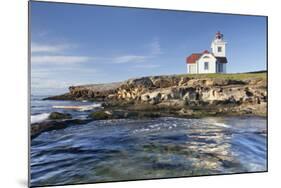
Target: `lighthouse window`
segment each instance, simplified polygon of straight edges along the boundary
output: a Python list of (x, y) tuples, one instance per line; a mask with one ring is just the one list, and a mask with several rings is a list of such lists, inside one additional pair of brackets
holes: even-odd
[(209, 68), (209, 62), (204, 62), (204, 70), (208, 70)]
[(218, 52), (221, 52), (222, 51), (222, 47), (218, 47)]

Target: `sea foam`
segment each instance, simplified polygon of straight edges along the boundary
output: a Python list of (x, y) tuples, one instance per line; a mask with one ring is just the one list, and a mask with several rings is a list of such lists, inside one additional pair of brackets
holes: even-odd
[(41, 122), (45, 120), (49, 117), (50, 113), (41, 113), (43, 114), (31, 115), (31, 123), (36, 123)]
[(67, 109), (74, 110), (83, 111), (87, 111), (92, 110), (92, 109), (101, 107), (101, 104), (97, 103), (97, 104), (86, 105), (72, 106), (53, 106), (53, 108), (60, 109)]
[(92, 110), (92, 109), (101, 107), (101, 104), (97, 103), (99, 104), (85, 105), (79, 107), (82, 107), (78, 110), (81, 111), (87, 111)]
[(224, 124), (225, 123), (221, 123), (215, 122), (217, 123), (213, 123), (213, 125), (221, 127), (230, 128), (230, 125)]

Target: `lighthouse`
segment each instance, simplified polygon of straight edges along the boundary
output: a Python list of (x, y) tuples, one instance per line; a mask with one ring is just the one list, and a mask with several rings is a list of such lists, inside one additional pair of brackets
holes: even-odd
[(211, 44), (211, 50), (214, 55), (214, 56), (219, 57), (226, 57), (226, 44), (227, 44), (224, 40), (223, 34), (222, 33), (218, 31), (216, 34), (214, 39)]
[(187, 73), (192, 74), (198, 74), (219, 73), (226, 73), (227, 58), (226, 57), (226, 44), (227, 44), (222, 33), (218, 31), (219, 32), (216, 32), (215, 36), (211, 44), (211, 51), (205, 50), (203, 52), (199, 53), (194, 53), (187, 57), (186, 58), (187, 69)]

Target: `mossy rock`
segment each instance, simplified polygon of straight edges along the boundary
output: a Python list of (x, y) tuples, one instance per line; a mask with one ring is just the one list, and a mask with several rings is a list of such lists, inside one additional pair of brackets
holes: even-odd
[(49, 117), (48, 118), (52, 120), (68, 119), (72, 119), (72, 116), (71, 115), (67, 113), (53, 112), (49, 115)]
[(128, 112), (126, 115), (127, 118), (137, 118), (139, 115), (139, 113), (137, 112), (130, 111), (132, 112)]
[(96, 120), (102, 120), (111, 118), (111, 114), (107, 111), (95, 111), (97, 112), (92, 112), (91, 115), (90, 113), (88, 117), (93, 119)]
[(161, 117), (161, 113), (155, 112), (146, 112), (145, 114), (144, 112), (144, 117), (147, 118), (157, 118)]

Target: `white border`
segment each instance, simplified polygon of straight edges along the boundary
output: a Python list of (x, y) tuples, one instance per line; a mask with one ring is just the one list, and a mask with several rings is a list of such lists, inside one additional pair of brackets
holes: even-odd
[[(108, 187), (145, 187), (149, 186), (154, 187), (216, 187), (227, 187), (231, 188), (244, 187), (271, 187), (271, 184), (280, 185), (278, 179), (280, 176), (280, 161), (281, 127), (279, 118), (281, 105), (279, 95), (281, 94), (280, 79), (281, 62), (280, 61), (280, 34), (281, 36), (279, 1), (273, 0), (262, 1), (258, 0), (177, 0), (171, 1), (157, 0), (67, 0), (67, 2), (125, 6), (155, 8), (182, 10), (217, 12), (248, 14), (269, 15), (269, 81), (269, 173), (235, 175), (185, 178), (154, 180), (129, 182), (80, 185), (67, 187), (97, 187), (101, 188)], [(28, 70), (27, 65), (27, 9), (28, 5), (26, 0), (10, 0), (1, 2), (0, 19), (1, 27), (0, 31), (1, 53), (1, 87), (0, 98), (2, 102), (1, 108), (1, 134), (0, 138), (1, 150), (0, 187), (27, 187), (27, 97), (27, 74)]]

